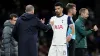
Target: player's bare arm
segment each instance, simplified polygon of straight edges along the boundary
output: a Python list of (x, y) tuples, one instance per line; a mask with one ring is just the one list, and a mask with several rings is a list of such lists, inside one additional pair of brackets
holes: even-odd
[(54, 20), (50, 19), (50, 25), (53, 26), (54, 22)]
[(72, 31), (71, 34), (73, 35), (75, 33), (75, 29), (74, 24), (70, 24), (69, 27), (70, 27)]

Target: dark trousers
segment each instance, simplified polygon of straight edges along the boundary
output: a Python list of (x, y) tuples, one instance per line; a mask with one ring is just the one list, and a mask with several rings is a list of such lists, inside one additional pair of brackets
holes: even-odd
[(89, 56), (88, 53), (87, 49), (85, 48), (76, 48), (75, 51), (75, 56)]
[(68, 52), (68, 56), (75, 56), (75, 40), (73, 38), (69, 43)]

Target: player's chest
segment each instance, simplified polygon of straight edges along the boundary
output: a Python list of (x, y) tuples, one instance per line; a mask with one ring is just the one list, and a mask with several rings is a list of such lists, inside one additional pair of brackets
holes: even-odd
[(63, 18), (59, 19), (58, 17), (54, 22), (54, 29), (59, 29), (57, 30), (61, 29), (65, 29), (67, 26), (67, 19)]

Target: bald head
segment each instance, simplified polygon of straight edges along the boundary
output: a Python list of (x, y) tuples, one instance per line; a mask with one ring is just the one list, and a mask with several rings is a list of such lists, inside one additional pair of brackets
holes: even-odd
[(27, 5), (25, 11), (28, 12), (33, 12), (34, 10), (34, 6), (30, 5)]

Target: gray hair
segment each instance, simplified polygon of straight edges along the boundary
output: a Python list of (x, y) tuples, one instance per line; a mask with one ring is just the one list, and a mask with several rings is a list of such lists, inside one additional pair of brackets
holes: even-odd
[(34, 10), (34, 6), (32, 5), (27, 5), (25, 10), (26, 12), (30, 12), (30, 11)]

